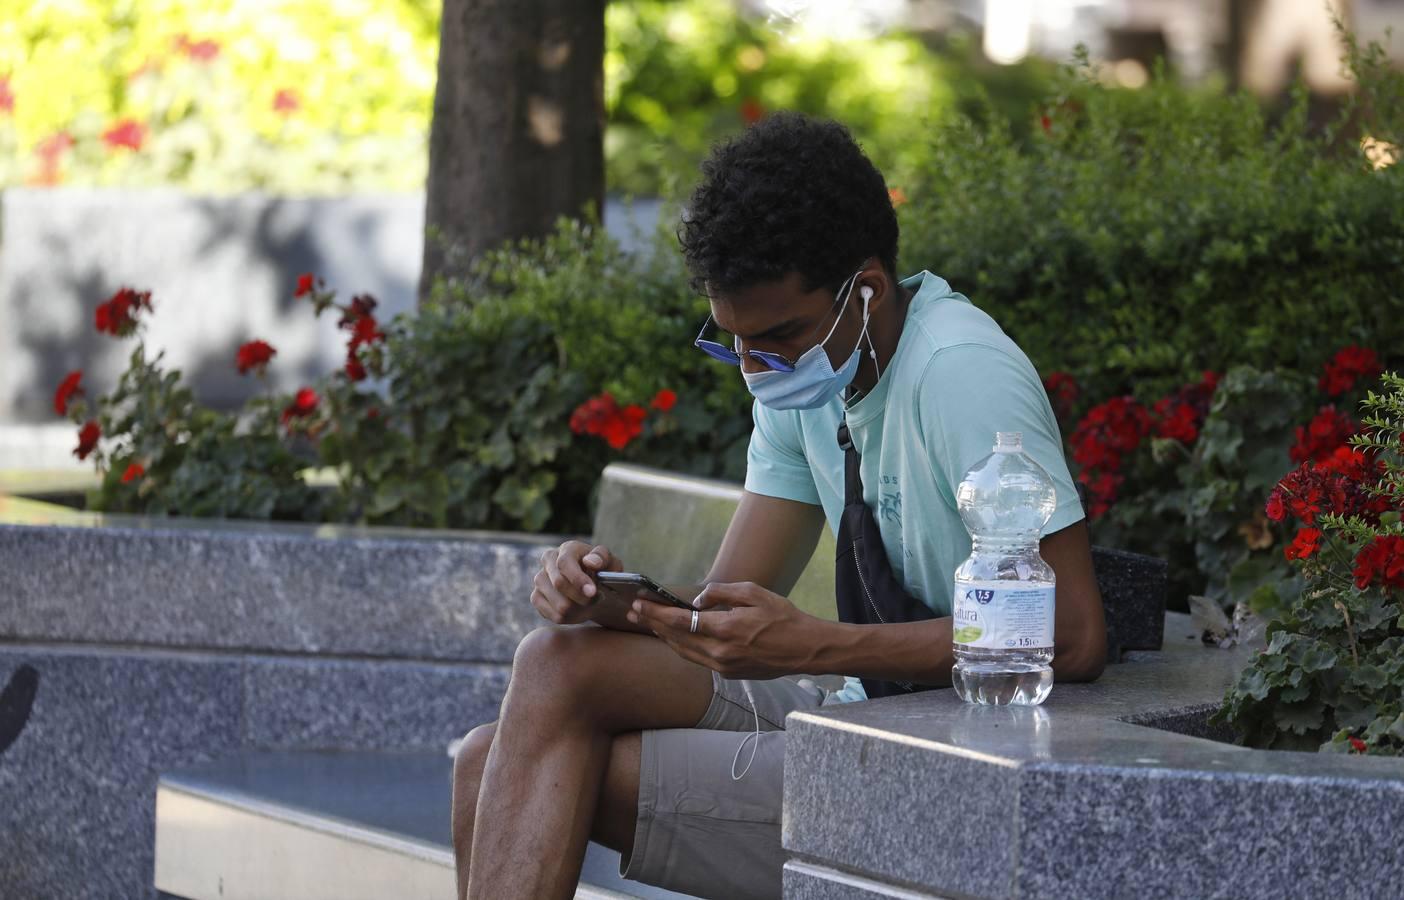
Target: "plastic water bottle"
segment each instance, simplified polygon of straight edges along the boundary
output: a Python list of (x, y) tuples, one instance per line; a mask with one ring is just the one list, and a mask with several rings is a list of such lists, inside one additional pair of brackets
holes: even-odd
[(1038, 705), (1051, 691), (1053, 681), (1055, 572), (1038, 554), (1040, 531), (1054, 513), (1057, 496), (1049, 473), (1023, 452), (1020, 432), (999, 432), (992, 453), (969, 469), (957, 490), (957, 507), (972, 539), (972, 555), (954, 572), (953, 631), (956, 662), (952, 678), (956, 692), (967, 702), (994, 705)]

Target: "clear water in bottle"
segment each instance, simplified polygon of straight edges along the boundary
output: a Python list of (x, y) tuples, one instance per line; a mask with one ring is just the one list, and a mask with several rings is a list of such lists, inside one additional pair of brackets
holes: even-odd
[(967, 702), (992, 705), (1036, 705), (1044, 702), (1052, 687), (1055, 573), (1038, 553), (1041, 530), (1055, 511), (1056, 495), (1051, 476), (1022, 450), (1022, 435), (1018, 432), (999, 432), (992, 453), (969, 470), (957, 490), (957, 507), (972, 539), (972, 554), (955, 572), (953, 601), (955, 665), (952, 678), (956, 692)]

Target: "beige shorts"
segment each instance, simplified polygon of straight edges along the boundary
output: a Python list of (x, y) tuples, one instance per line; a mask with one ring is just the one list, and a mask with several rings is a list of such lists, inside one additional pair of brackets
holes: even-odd
[[(733, 781), (733, 759), (746, 734), (755, 731), (756, 718), (741, 683), (713, 674), (713, 698), (704, 716), (693, 729), (643, 730), (637, 822), (631, 854), (621, 860), (621, 877), (700, 897), (744, 900), (781, 897), (784, 854), (781, 845), (782, 786), (785, 749), (784, 720), (789, 711), (811, 709), (832, 701), (832, 693), (807, 680), (783, 678), (751, 682), (762, 736), (748, 742), (734, 770), (745, 775)], [(746, 765), (754, 745), (756, 753), (747, 770)]]

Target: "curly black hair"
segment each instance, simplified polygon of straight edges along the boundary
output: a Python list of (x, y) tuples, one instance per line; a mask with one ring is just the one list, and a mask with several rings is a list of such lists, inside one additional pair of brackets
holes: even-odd
[(716, 145), (701, 167), (703, 177), (684, 210), (677, 235), (692, 276), (693, 290), (729, 293), (798, 272), (806, 290), (837, 289), (867, 257), (876, 256), (894, 278), (898, 243), (898, 223), (884, 179), (843, 124), (785, 111), (767, 117), (733, 139)]

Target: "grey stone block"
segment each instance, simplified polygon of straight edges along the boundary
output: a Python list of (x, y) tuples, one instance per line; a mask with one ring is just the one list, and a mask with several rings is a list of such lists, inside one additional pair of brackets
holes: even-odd
[(7, 574), (0, 592), (0, 635), (19, 640), (87, 642), (489, 662), (509, 662), (520, 638), (542, 621), (528, 600), (541, 549), (560, 539), (447, 532), (103, 517), (92, 527), (0, 525), (0, 570)]
[(38, 688), (28, 726), (0, 759), (0, 893), (5, 898), (132, 898), (152, 896), (154, 797), (158, 773), (174, 767), (211, 760), (237, 746), (242, 732), (238, 661), (154, 653), (109, 653), (99, 657), (87, 652), (7, 644), (0, 648), (0, 681), (6, 681), (19, 665), (30, 665), (39, 672)]
[(461, 737), (473, 726), (496, 719), (508, 680), (508, 665), (454, 665), (383, 661), (248, 657), (245, 662), (246, 732), (245, 747), (263, 749), (427, 749), (442, 752), (450, 741)]
[(1044, 707), (999, 708), (965, 705), (947, 689), (790, 715), (788, 722), (783, 842), (803, 862), (848, 872), (886, 885), (971, 897), (1107, 898), (1134, 896), (1236, 897), (1372, 897), (1404, 878), (1404, 861), (1392, 846), (1404, 821), (1404, 760), (1250, 750), (1193, 736), (1249, 656), (1243, 650), (1222, 651), (1180, 638), (1187, 616), (1171, 615), (1165, 652), (1132, 654), (1094, 684), (1057, 684)]

